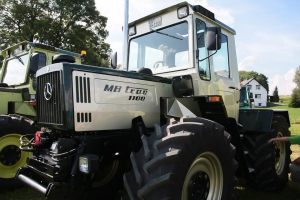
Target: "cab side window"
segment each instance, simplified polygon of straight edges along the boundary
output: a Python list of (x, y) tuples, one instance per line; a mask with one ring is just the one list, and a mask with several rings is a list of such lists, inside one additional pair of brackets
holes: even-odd
[(199, 75), (202, 80), (209, 80), (211, 79), (210, 68), (209, 59), (206, 59), (202, 61), (200, 61), (208, 56), (208, 52), (206, 48), (205, 47), (205, 36), (206, 24), (202, 21), (200, 19), (196, 19), (196, 29), (197, 43), (197, 47), (199, 52), (198, 65), (199, 71)]
[(46, 54), (41, 52), (35, 52), (39, 54), (39, 60), (38, 69), (40, 69), (45, 66), (46, 66)]
[(228, 40), (226, 35), (222, 34), (222, 39), (221, 48), (213, 57), (212, 55), (213, 61), (214, 73), (219, 76), (225, 77), (229, 78), (230, 76), (229, 60), (228, 55)]

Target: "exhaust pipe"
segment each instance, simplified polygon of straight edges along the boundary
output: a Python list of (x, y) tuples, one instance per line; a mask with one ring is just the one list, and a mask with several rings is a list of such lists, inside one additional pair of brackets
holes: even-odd
[(41, 193), (45, 196), (45, 198), (50, 200), (64, 199), (68, 197), (70, 189), (70, 185), (63, 182), (52, 182), (45, 186), (36, 181), (30, 177), (31, 169), (26, 167), (22, 167), (24, 168), (19, 168), (19, 169), (16, 174), (15, 178), (17, 179)]
[(47, 190), (47, 188), (45, 188), (45, 187), (41, 185), (37, 182), (26, 176), (22, 174), (19, 174), (17, 177), (17, 179), (29, 186), (45, 195)]

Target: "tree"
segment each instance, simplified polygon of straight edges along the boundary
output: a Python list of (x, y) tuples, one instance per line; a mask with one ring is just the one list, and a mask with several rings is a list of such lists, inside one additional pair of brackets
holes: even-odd
[(273, 96), (278, 96), (278, 87), (276, 86), (273, 92)]
[(300, 66), (296, 69), (294, 79), (293, 80), (296, 84), (299, 89), (300, 87)]
[(267, 91), (268, 93), (269, 91), (268, 78), (263, 74), (253, 71), (247, 72), (249, 71), (239, 71), (239, 75), (240, 81), (249, 80), (247, 79), (255, 78)]
[(107, 21), (107, 18), (101, 15), (96, 9), (94, 0), (9, 0), (5, 0), (0, 6), (0, 44), (13, 44), (25, 40), (43, 43), (60, 48), (79, 53), (83, 50), (88, 51), (84, 63), (94, 65), (107, 65), (107, 63), (103, 61), (108, 59), (111, 51), (110, 47), (111, 46), (104, 41), (108, 35), (108, 31), (105, 29)]
[(295, 75), (293, 80), (296, 84), (296, 88), (294, 88), (291, 96), (291, 100), (288, 106), (291, 107), (296, 108), (300, 108), (300, 65), (296, 70)]
[(300, 90), (297, 86), (295, 89), (294, 88), (291, 96), (291, 100), (288, 106), (294, 108), (300, 108)]

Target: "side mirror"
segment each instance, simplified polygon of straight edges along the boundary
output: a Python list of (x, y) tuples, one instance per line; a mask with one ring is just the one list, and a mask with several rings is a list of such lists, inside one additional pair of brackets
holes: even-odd
[(221, 47), (221, 38), (222, 40), (221, 33), (221, 28), (219, 27), (207, 27), (206, 30), (206, 44), (207, 50), (219, 50)]
[(38, 69), (39, 61), (39, 55), (38, 53), (34, 53), (31, 55), (30, 68), (30, 74), (35, 74)]
[(117, 52), (114, 52), (111, 56), (110, 60), (110, 64), (111, 68), (116, 69), (117, 67)]

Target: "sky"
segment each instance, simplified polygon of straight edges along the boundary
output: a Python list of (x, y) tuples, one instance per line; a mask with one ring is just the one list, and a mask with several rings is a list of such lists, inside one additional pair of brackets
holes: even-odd
[[(299, 10), (300, 4), (300, 0), (203, 0), (187, 0), (191, 5), (200, 5), (215, 13), (215, 18), (234, 29), (237, 33), (235, 37), (238, 67), (239, 70), (254, 71), (261, 73), (268, 77), (269, 85), (269, 94), (272, 95), (276, 85), (280, 95), (291, 95), (293, 90), (296, 86), (293, 80), (296, 69), (300, 66), (300, 14)], [(124, 21), (124, 4), (125, 0), (95, 0), (97, 9), (99, 10), (101, 15), (108, 17), (107, 28), (109, 35), (105, 41), (110, 44), (113, 52), (118, 52), (118, 63), (122, 63), (122, 55), (123, 35), (122, 28)], [(183, 1), (177, 0), (129, 0), (129, 23), (142, 17)]]

